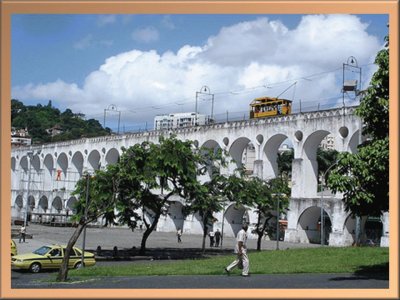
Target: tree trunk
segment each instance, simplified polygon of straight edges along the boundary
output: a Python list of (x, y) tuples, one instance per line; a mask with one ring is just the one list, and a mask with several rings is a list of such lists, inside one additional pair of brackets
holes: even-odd
[(207, 223), (204, 219), (203, 222), (203, 232), (202, 247), (202, 252), (205, 253), (205, 247), (207, 234), (208, 230), (207, 229), (207, 225), (206, 225)]
[(258, 236), (257, 241), (257, 251), (261, 251), (261, 245), (263, 234), (263, 232), (261, 232), (257, 231)]
[(153, 231), (157, 224), (161, 214), (161, 211), (158, 211), (156, 215), (153, 222), (149, 228), (147, 228), (142, 237), (141, 246), (139, 253), (141, 255), (145, 255), (146, 251), (146, 242), (148, 238)]
[(68, 267), (70, 255), (70, 252), (72, 248), (75, 244), (83, 230), (87, 224), (82, 220), (80, 220), (76, 229), (68, 242), (61, 266), (57, 277), (57, 281), (61, 281), (64, 282), (67, 280), (68, 272)]

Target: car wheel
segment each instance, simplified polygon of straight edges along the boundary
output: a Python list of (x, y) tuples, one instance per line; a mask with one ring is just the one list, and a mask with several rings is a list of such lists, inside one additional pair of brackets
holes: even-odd
[(77, 262), (74, 267), (76, 269), (80, 269), (82, 267), (82, 263), (81, 262)]
[(41, 271), (41, 267), (40, 263), (34, 262), (36, 263), (31, 264), (30, 269), (31, 272), (34, 273), (39, 273)]

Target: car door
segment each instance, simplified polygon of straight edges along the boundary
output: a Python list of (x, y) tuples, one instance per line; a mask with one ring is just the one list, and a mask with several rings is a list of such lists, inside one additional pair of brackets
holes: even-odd
[(63, 256), (62, 248), (60, 247), (53, 247), (48, 253), (47, 257), (49, 258), (48, 262), (49, 264), (48, 268), (59, 268), (61, 265), (62, 260)]
[[(75, 265), (75, 264), (79, 258), (74, 249), (73, 247), (70, 252), (70, 257), (69, 262), (68, 264), (69, 268), (73, 268)], [(64, 253), (66, 253), (66, 248), (63, 248)]]

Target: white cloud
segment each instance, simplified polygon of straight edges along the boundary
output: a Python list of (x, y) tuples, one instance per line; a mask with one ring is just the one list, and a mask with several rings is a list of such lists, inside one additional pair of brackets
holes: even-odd
[(97, 25), (100, 27), (106, 26), (107, 25), (112, 24), (116, 22), (116, 15), (101, 15), (97, 17)]
[(73, 48), (79, 50), (84, 50), (90, 48), (94, 46), (102, 46), (109, 47), (113, 45), (113, 41), (111, 40), (98, 40), (94, 39), (93, 35), (89, 34), (88, 35), (84, 37), (78, 41), (73, 44)]
[(159, 37), (159, 33), (157, 29), (153, 27), (144, 27), (146, 28), (142, 28), (135, 30), (132, 34), (132, 38), (136, 41), (138, 42), (149, 43), (153, 42), (158, 41)]
[(162, 26), (167, 29), (171, 30), (175, 29), (175, 25), (172, 20), (170, 15), (166, 15), (162, 18), (161, 22)]
[[(376, 37), (368, 35), (366, 31), (367, 25), (360, 22), (357, 17), (348, 15), (317, 15), (304, 17), (296, 28), (289, 30), (283, 23), (262, 18), (253, 21), (239, 23), (229, 27), (222, 28), (218, 34), (209, 38), (205, 45), (184, 45), (176, 52), (165, 52), (132, 50), (110, 57), (96, 70), (89, 74), (81, 87), (74, 83), (66, 83), (61, 80), (50, 83), (13, 88), (13, 97), (19, 99), (54, 99), (75, 111), (80, 111), (88, 115), (101, 114), (108, 105), (115, 104), (122, 112), (122, 122), (142, 122), (147, 121), (151, 123), (156, 114), (178, 111), (193, 111), (196, 91), (206, 84), (215, 95), (215, 114), (224, 114), (228, 111), (245, 113), (252, 98), (265, 95), (278, 96), (297, 80), (296, 84), (281, 96), (295, 101), (297, 106), (300, 99), (303, 106), (317, 106), (319, 100), (330, 99), (340, 99), (342, 75), (341, 66), (351, 54), (356, 57), (360, 65), (371, 63), (377, 52), (381, 47)], [(146, 43), (158, 40), (159, 36), (156, 29), (149, 27), (134, 31), (133, 38)], [(199, 105), (201, 113), (210, 113), (210, 102), (201, 101)], [(363, 68), (363, 75), (372, 76), (371, 66)], [(370, 81), (365, 76), (362, 81)], [(310, 74), (319, 74), (307, 78)]]
[(81, 50), (87, 49), (88, 48), (92, 45), (93, 41), (93, 36), (90, 34), (89, 34), (78, 41), (74, 43), (73, 47), (76, 49)]

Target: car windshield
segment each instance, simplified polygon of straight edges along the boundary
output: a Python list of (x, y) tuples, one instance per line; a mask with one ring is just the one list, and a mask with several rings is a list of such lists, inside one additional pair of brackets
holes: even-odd
[(33, 252), (35, 254), (41, 255), (45, 255), (51, 248), (47, 246), (42, 246), (42, 247), (38, 249)]

